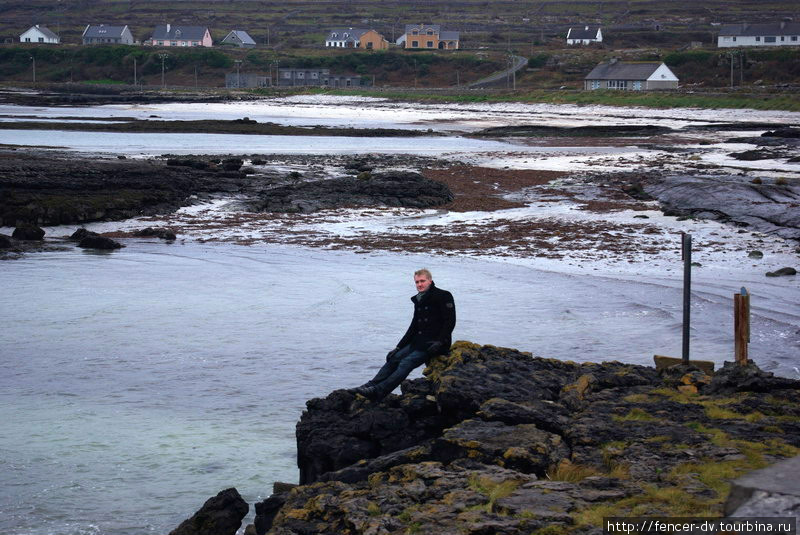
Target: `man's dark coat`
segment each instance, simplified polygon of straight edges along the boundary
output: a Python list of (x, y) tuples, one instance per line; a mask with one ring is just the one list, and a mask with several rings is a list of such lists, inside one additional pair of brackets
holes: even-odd
[(456, 311), (453, 297), (450, 292), (440, 289), (432, 282), (429, 288), (418, 303), (416, 296), (410, 298), (414, 304), (414, 314), (410, 326), (396, 347), (401, 348), (411, 343), (413, 349), (428, 350), (430, 342), (436, 341), (441, 342), (441, 346), (435, 353), (442, 354), (447, 354), (452, 344), (451, 335), (456, 323)]

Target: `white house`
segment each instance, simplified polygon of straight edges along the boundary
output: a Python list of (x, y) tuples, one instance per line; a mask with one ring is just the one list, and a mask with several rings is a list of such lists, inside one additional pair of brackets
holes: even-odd
[(57, 44), (60, 42), (60, 38), (54, 33), (44, 26), (36, 24), (20, 35), (20, 43), (44, 43)]
[(360, 44), (360, 38), (369, 30), (353, 28), (348, 28), (344, 29), (337, 29), (331, 30), (326, 39), (325, 44), (326, 47), (352, 48), (358, 48)]
[(232, 30), (221, 42), (221, 44), (228, 44), (240, 47), (241, 48), (253, 48), (256, 46), (256, 42), (252, 38), (245, 30)]
[(743, 23), (723, 26), (718, 34), (718, 47), (765, 46), (800, 46), (800, 23), (786, 22), (778, 23), (754, 24)]
[(678, 87), (678, 79), (670, 69), (662, 62), (624, 62), (614, 59), (599, 64), (584, 78), (584, 89), (590, 90), (601, 89), (634, 90), (673, 89)]
[(568, 45), (581, 44), (585, 45), (589, 44), (602, 42), (603, 38), (601, 28), (598, 26), (592, 26), (586, 25), (582, 27), (570, 27), (568, 31), (566, 40)]

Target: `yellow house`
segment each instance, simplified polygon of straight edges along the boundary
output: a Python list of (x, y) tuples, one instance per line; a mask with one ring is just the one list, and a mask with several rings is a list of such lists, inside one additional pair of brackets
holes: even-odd
[(369, 30), (360, 36), (359, 48), (371, 50), (384, 50), (388, 49), (389, 45), (388, 41), (381, 34), (374, 30)]

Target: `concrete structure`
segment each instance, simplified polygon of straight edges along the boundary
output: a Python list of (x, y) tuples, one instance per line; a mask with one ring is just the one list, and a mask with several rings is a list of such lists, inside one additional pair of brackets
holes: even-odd
[[(800, 455), (779, 462), (771, 466), (747, 474), (737, 479), (732, 482), (730, 492), (724, 507), (724, 514), (731, 517), (765, 517), (789, 519), (796, 534), (797, 524), (797, 512), (800, 508)], [(791, 533), (790, 529), (781, 529), (774, 532)]]
[(598, 26), (592, 26), (586, 25), (582, 27), (571, 27), (568, 31), (566, 40), (569, 45), (581, 44), (586, 45), (594, 43), (599, 43), (603, 40), (601, 28)]
[(244, 73), (227, 73), (225, 77), (226, 88), (252, 88), (267, 87), (271, 85), (271, 78), (272, 77), (258, 74)]
[(87, 25), (82, 36), (83, 45), (100, 44), (121, 44), (134, 45), (134, 38), (128, 26), (116, 26), (102, 24), (98, 25)]
[(786, 22), (778, 23), (756, 24), (743, 23), (723, 26), (720, 30), (718, 37), (718, 47), (760, 46), (764, 47), (775, 46), (800, 46), (800, 23)]
[(165, 47), (195, 47), (200, 46), (212, 48), (213, 44), (209, 29), (201, 26), (174, 26), (167, 24), (156, 27), (151, 37), (143, 43), (147, 45)]
[(348, 74), (331, 74), (329, 69), (279, 68), (278, 73), (277, 86), (314, 86), (344, 88), (349, 87), (358, 87), (370, 85), (360, 75)]
[(60, 38), (46, 27), (42, 25), (36, 24), (20, 35), (20, 43), (37, 43), (56, 44), (60, 43)]
[(440, 25), (430, 24), (410, 24), (405, 26), (405, 32), (401, 37), (397, 39), (396, 43), (407, 49), (430, 49), (451, 50), (458, 49), (460, 45), (460, 36), (458, 31), (442, 31)]
[(600, 63), (584, 78), (584, 89), (590, 90), (599, 89), (638, 90), (673, 89), (678, 87), (678, 79), (663, 62), (624, 62), (613, 59), (608, 62)]
[(346, 48), (359, 48), (361, 36), (365, 34), (368, 30), (352, 28), (337, 29), (331, 30), (326, 39), (325, 44), (326, 47)]
[(221, 42), (221, 44), (228, 44), (244, 48), (254, 48), (257, 44), (246, 31), (240, 30), (232, 30)]

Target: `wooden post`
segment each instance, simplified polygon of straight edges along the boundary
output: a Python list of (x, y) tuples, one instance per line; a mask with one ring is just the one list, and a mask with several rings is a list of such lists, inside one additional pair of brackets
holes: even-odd
[(749, 319), (750, 303), (749, 304), (750, 296), (746, 289), (742, 287), (740, 293), (734, 295), (734, 326), (735, 348), (735, 360), (738, 366), (745, 366), (748, 362), (748, 344), (750, 340), (750, 323)]

